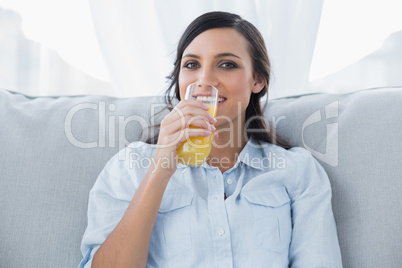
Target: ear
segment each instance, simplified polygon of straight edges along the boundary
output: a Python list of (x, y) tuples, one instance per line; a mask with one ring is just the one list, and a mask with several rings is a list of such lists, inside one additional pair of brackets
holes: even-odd
[(254, 93), (258, 93), (263, 89), (266, 84), (264, 80), (260, 75), (255, 75), (254, 79), (254, 83), (252, 91)]

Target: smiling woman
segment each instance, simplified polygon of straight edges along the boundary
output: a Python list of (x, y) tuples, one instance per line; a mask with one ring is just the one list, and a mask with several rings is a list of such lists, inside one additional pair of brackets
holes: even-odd
[[(224, 12), (210, 12), (197, 17), (187, 28), (180, 39), (170, 85), (166, 94), (170, 111), (161, 121), (159, 132), (153, 144), (138, 142), (128, 147), (126, 153), (136, 155), (152, 164), (146, 167), (132, 166), (129, 161), (119, 160), (117, 155), (111, 159), (99, 176), (90, 194), (88, 209), (88, 225), (81, 244), (83, 258), (80, 267), (264, 267), (268, 264), (272, 267), (342, 267), (340, 252), (331, 203), (331, 187), (325, 171), (305, 149), (280, 146), (272, 129), (268, 129), (260, 105), (260, 98), (267, 94), (270, 75), (270, 65), (264, 41), (256, 27), (236, 14)], [(209, 155), (201, 165), (186, 165), (178, 162), (178, 150), (183, 142), (194, 137), (210, 137), (214, 137)], [(186, 88), (194, 83), (211, 85), (216, 88), (222, 101), (218, 107), (216, 121), (208, 111), (210, 107), (198, 100), (185, 98)], [(178, 102), (172, 109), (172, 98), (176, 98)], [(270, 161), (273, 155), (279, 161)], [(267, 160), (275, 165), (266, 165)]]
[[(238, 31), (231, 28), (218, 28), (205, 31), (198, 36), (199, 37), (189, 44), (183, 53), (179, 83), (180, 99), (184, 99), (185, 91), (189, 84), (199, 81), (207, 82), (219, 89), (220, 96), (226, 100), (219, 107), (217, 117), (219, 119), (224, 115), (230, 117), (225, 120), (217, 120), (216, 127), (229, 122), (245, 122), (245, 111), (250, 99), (251, 93), (259, 93), (265, 86), (266, 82), (258, 75), (254, 75), (252, 71), (253, 67), (251, 58), (248, 51), (248, 41)], [(237, 115), (241, 117), (241, 121), (236, 119)], [(196, 50), (197, 54), (190, 52), (195, 52)]]

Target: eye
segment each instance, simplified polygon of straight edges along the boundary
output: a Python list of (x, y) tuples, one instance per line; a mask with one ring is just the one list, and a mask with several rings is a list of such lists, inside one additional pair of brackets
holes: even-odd
[(224, 62), (219, 66), (225, 69), (233, 69), (239, 67), (233, 62)]
[(199, 67), (199, 64), (198, 63), (193, 61), (188, 61), (190, 62), (186, 62), (183, 66), (183, 68), (190, 69), (195, 69)]

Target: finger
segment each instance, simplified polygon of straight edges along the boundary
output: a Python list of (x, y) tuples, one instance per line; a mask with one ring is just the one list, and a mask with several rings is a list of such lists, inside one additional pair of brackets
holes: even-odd
[[(191, 124), (186, 127), (184, 127), (179, 124), (172, 124), (165, 127), (161, 131), (161, 135), (166, 136), (175, 136), (179, 138), (181, 141), (183, 133), (182, 135), (182, 133), (188, 129), (191, 129), (191, 131), (187, 131), (189, 133), (195, 133), (194, 137), (198, 135), (200, 136), (204, 136), (204, 132), (202, 131), (207, 131), (207, 136), (209, 135), (217, 129), (212, 125), (207, 122), (203, 119), (204, 120), (193, 120)], [(195, 127), (196, 128), (191, 128), (191, 127)]]
[(180, 109), (171, 112), (167, 115), (164, 118), (161, 122), (161, 126), (160, 124), (161, 129), (166, 129), (169, 133), (177, 131), (184, 128), (186, 125), (186, 121), (188, 120), (184, 114)]
[(190, 106), (186, 106), (180, 109), (183, 115), (186, 116), (188, 115), (195, 116), (200, 116), (205, 118), (212, 124), (216, 123), (217, 122), (216, 120), (209, 112), (202, 109), (200, 109), (197, 107)]
[(188, 106), (192, 107), (196, 107), (200, 108), (204, 110), (209, 110), (210, 107), (201, 101), (197, 100), (181, 100), (176, 106), (176, 107), (181, 108), (187, 107)]
[[(184, 110), (190, 109), (190, 111), (197, 111), (195, 110), (200, 109), (206, 111), (207, 111), (211, 109), (211, 106), (209, 106), (201, 101), (197, 100), (182, 100), (174, 107), (176, 107), (180, 109), (186, 109)], [(216, 120), (214, 121), (213, 116), (208, 113), (209, 114), (205, 116), (210, 118), (213, 122), (216, 122)]]
[(211, 135), (213, 133), (210, 131), (198, 128), (188, 128), (183, 130), (180, 136), (180, 140), (178, 144), (179, 145), (186, 140), (190, 138), (199, 137), (207, 137)]
[(206, 130), (212, 131), (212, 132), (216, 130), (216, 128), (208, 121), (203, 117), (199, 116), (194, 116), (192, 117), (186, 121), (186, 127), (191, 127), (189, 126), (195, 127), (202, 128)]
[[(216, 119), (211, 116), (207, 111), (192, 107), (185, 107), (181, 109), (177, 108), (166, 116), (161, 123), (161, 127), (169, 126), (172, 131), (181, 129), (187, 127), (192, 124), (193, 121), (202, 120), (210, 124), (214, 124), (217, 122)], [(207, 128), (206, 124), (198, 125), (201, 123), (196, 123), (195, 127), (196, 126)]]
[(217, 142), (218, 138), (218, 134), (219, 133), (215, 132), (213, 134), (213, 141), (216, 142)]

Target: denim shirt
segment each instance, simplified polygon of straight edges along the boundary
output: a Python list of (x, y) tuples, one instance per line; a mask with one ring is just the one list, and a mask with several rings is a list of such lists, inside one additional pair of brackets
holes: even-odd
[[(240, 154), (235, 165), (222, 174), (220, 170), (205, 163), (199, 167), (190, 167), (180, 164), (169, 182), (163, 197), (151, 237), (147, 267), (290, 267), (294, 268), (327, 267), (342, 267), (340, 251), (331, 204), (331, 190), (329, 180), (324, 170), (314, 158), (304, 149), (296, 147), (286, 150), (278, 146), (250, 139)], [(81, 250), (84, 257), (79, 267), (90, 267), (93, 255), (120, 221), (153, 158), (154, 146), (140, 142), (136, 142), (111, 159), (99, 176), (90, 193), (88, 209), (88, 225), (82, 240)]]

